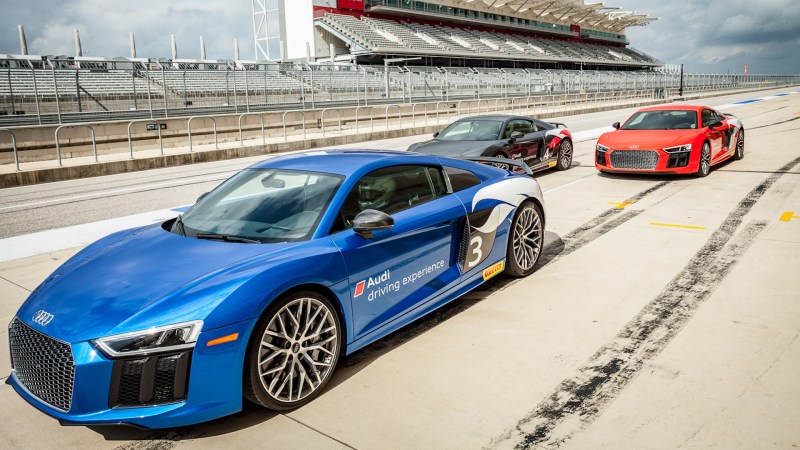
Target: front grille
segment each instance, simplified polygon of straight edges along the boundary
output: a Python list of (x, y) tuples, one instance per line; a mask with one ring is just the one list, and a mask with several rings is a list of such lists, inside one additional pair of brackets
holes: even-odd
[(44, 402), (59, 410), (66, 412), (70, 410), (72, 398), (75, 374), (75, 365), (70, 345), (52, 338), (31, 328), (15, 318), (9, 330), (9, 335), (12, 366), (17, 380), (31, 393)]
[(140, 406), (170, 403), (184, 400), (187, 394), (189, 366), (191, 351), (174, 354), (161, 355), (131, 359), (115, 360), (112, 374), (111, 389), (109, 395), (109, 406)]
[(653, 150), (617, 150), (610, 153), (611, 166), (615, 168), (650, 170), (655, 169), (658, 162), (659, 156), (657, 152)]

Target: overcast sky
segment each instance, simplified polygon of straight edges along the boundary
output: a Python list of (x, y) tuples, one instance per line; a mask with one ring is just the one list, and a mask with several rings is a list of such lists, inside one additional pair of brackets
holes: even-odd
[[(208, 59), (234, 58), (233, 39), (238, 38), (242, 59), (254, 59), (251, 0), (216, 1), (196, 0), (65, 0), (57, 2), (41, 0), (0, 0), (4, 19), (0, 35), (0, 53), (19, 53), (17, 24), (25, 25), (30, 54), (74, 54), (73, 29), (79, 28), (84, 52), (88, 56), (130, 56), (128, 32), (135, 32), (138, 57), (171, 57), (170, 34), (176, 34), (179, 58), (200, 58), (199, 37), (204, 36)], [(632, 46), (670, 64), (685, 64), (686, 70), (694, 72), (742, 72), (744, 64), (749, 64), (751, 73), (800, 73), (800, 0), (605, 0), (605, 4), (661, 18), (645, 27), (632, 27), (627, 32)]]

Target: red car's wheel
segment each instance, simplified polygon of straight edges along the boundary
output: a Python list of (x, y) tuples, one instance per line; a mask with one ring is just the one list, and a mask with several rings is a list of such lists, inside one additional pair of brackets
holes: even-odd
[(743, 127), (739, 132), (736, 144), (736, 149), (733, 158), (735, 160), (741, 160), (744, 155), (744, 141), (745, 135)]
[(711, 161), (710, 144), (707, 142), (705, 142), (702, 148), (700, 160), (698, 170), (695, 176), (702, 177), (707, 176), (710, 172), (711, 165)]

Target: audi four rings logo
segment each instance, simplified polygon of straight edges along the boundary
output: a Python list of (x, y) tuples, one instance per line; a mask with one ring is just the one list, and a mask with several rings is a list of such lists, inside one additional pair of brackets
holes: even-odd
[(42, 326), (48, 325), (53, 319), (54, 315), (43, 310), (38, 310), (33, 316), (32, 321)]

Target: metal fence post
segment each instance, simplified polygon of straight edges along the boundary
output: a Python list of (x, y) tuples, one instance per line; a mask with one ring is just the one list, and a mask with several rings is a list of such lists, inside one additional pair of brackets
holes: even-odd
[[(57, 83), (56, 77), (55, 66), (51, 66), (53, 78), (53, 83), (55, 95), (58, 123), (60, 124), (62, 123), (61, 116), (59, 93)], [(60, 163), (60, 157), (59, 160)]]

